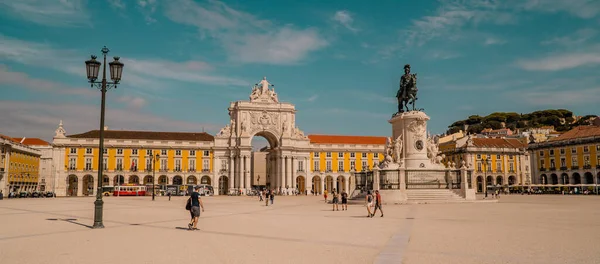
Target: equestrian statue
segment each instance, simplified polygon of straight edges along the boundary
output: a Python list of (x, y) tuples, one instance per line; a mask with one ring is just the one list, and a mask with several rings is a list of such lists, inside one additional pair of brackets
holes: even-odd
[(410, 65), (406, 64), (404, 67), (405, 74), (401, 76), (400, 82), (400, 86), (396, 96), (398, 101), (398, 113), (401, 113), (405, 111), (410, 111), (408, 104), (412, 105), (412, 111), (422, 111), (422, 109), (415, 109), (415, 102), (418, 98), (417, 97), (417, 74), (410, 74)]

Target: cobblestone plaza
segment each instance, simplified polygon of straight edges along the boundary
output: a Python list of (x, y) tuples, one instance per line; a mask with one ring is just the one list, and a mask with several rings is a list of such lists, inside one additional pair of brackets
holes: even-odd
[(149, 197), (109, 197), (105, 199), (105, 229), (89, 229), (93, 222), (93, 197), (72, 198), (18, 199), (3, 200), (0, 204), (0, 263), (259, 263), (563, 263), (597, 263), (600, 257), (599, 198), (594, 196), (544, 196), (510, 195), (501, 197), (498, 203), (478, 202), (470, 203), (397, 205), (384, 205), (385, 217), (367, 218), (364, 206), (352, 203), (347, 211), (331, 211), (331, 205), (323, 203), (322, 197), (308, 196), (277, 196), (273, 206), (266, 207), (254, 197), (236, 197), (224, 196), (203, 198), (206, 210), (201, 216), (198, 231), (189, 231), (185, 228), (190, 214), (184, 210), (185, 197), (174, 197), (169, 202), (166, 197), (160, 197), (153, 203)]

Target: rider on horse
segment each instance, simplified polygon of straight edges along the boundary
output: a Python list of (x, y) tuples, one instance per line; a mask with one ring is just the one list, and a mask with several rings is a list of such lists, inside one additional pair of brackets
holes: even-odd
[(416, 74), (410, 74), (410, 65), (406, 64), (404, 67), (405, 74), (401, 77), (400, 84), (400, 88), (398, 91), (396, 96), (398, 100), (398, 113), (404, 112), (404, 107), (406, 107), (406, 111), (409, 111), (408, 104), (413, 104), (413, 110), (415, 110), (415, 102), (417, 99), (416, 95), (418, 90), (416, 85), (417, 79)]

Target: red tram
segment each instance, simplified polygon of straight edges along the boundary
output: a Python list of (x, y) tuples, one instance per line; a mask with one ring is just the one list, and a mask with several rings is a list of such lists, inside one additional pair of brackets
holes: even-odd
[(115, 186), (114, 188), (113, 195), (116, 196), (145, 196), (146, 194), (146, 186), (132, 185), (125, 185), (123, 186)]

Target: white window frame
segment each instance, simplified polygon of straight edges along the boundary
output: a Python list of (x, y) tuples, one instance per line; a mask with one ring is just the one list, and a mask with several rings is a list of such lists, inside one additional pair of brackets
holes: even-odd
[(91, 158), (86, 158), (85, 161), (85, 170), (88, 171), (92, 170), (93, 168), (93, 159)]
[(313, 163), (313, 169), (314, 167), (313, 171), (320, 171), (320, 162), (318, 160), (314, 160)]
[(344, 162), (343, 160), (339, 160), (338, 163), (338, 171), (345, 171), (344, 168)]
[(77, 148), (70, 148), (70, 154), (77, 154)]
[(189, 150), (189, 156), (194, 157), (196, 156), (196, 151), (194, 150)]
[(168, 154), (167, 150), (166, 149), (162, 149), (161, 151), (161, 155), (163, 156), (167, 156)]
[(84, 153), (89, 154), (93, 154), (93, 152), (92, 148), (86, 148), (86, 152)]
[(304, 172), (304, 167), (303, 162), (305, 161), (301, 160), (298, 160), (298, 171), (300, 172)]
[(131, 151), (132, 155), (138, 155), (139, 152), (138, 149), (132, 149)]
[(338, 152), (338, 158), (343, 158), (344, 157), (344, 153), (342, 152)]
[(175, 150), (175, 156), (181, 156), (182, 152), (181, 150)]
[(117, 151), (117, 155), (123, 155), (123, 149), (122, 148), (118, 148)]
[(363, 152), (361, 155), (362, 158), (367, 158), (368, 157), (367, 154), (369, 153)]
[(114, 169), (119, 170), (123, 170), (123, 159), (121, 158), (117, 158), (116, 161), (116, 168)]
[(210, 171), (210, 160), (208, 159), (203, 159), (203, 171), (207, 172)]
[(355, 152), (350, 152), (350, 158), (355, 158)]
[(203, 152), (203, 157), (210, 157), (210, 151), (206, 150), (204, 151)]
[(326, 163), (326, 170), (327, 172), (331, 172), (332, 170), (332, 164), (331, 160), (327, 160)]
[(313, 155), (313, 157), (318, 158), (320, 157), (320, 152), (314, 152)]
[(326, 156), (327, 158), (331, 158), (332, 154), (331, 156), (331, 152), (326, 152)]

